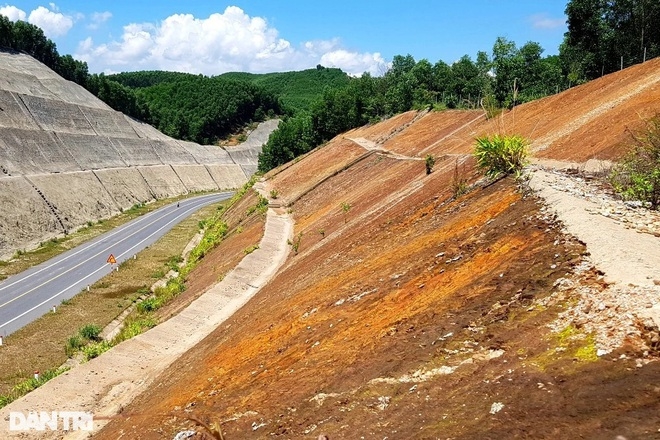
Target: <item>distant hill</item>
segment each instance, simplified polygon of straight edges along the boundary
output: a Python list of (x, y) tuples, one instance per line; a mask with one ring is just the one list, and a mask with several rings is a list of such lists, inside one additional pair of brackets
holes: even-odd
[[(212, 77), (243, 82), (248, 82), (271, 94), (279, 97), (286, 110), (293, 112), (300, 110), (307, 110), (315, 100), (321, 97), (324, 89), (342, 87), (348, 84), (350, 79), (348, 75), (340, 69), (317, 66), (317, 68), (298, 71), (258, 74), (242, 72), (231, 72)], [(108, 78), (132, 89), (145, 89), (167, 83), (192, 80), (205, 76), (187, 73), (160, 71), (139, 71), (109, 75)]]
[(322, 96), (323, 91), (326, 87), (333, 88), (343, 87), (348, 84), (350, 79), (348, 75), (340, 69), (317, 66), (317, 68), (308, 70), (276, 73), (258, 74), (239, 72), (231, 72), (220, 75), (220, 77), (238, 80), (246, 80), (263, 87), (267, 90), (279, 96), (286, 109), (295, 110), (309, 109), (314, 101)]

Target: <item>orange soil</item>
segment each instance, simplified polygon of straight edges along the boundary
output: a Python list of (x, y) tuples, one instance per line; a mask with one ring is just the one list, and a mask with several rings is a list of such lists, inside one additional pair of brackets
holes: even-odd
[[(451, 198), (457, 178), (475, 182), (473, 160), (459, 166), (452, 154), (469, 154), (474, 136), (504, 131), (525, 134), (537, 145), (552, 140), (540, 154), (558, 160), (606, 159), (620, 156), (627, 126), (660, 109), (657, 87), (652, 85), (611, 107), (604, 105), (637, 89), (659, 69), (659, 59), (554, 96), (516, 108), (493, 121), (480, 120), (456, 130), (477, 114), (456, 112), (430, 114), (413, 121), (414, 112), (345, 134), (289, 166), (268, 174), (269, 182), (291, 205), (301, 243), (297, 255), (293, 253), (279, 273), (255, 298), (157, 380), (158, 385), (144, 394), (96, 436), (102, 439), (172, 438), (178, 431), (195, 426), (191, 418), (221, 424), (226, 438), (316, 438), (322, 431), (333, 439), (388, 438), (392, 439), (607, 438), (653, 438), (657, 436), (660, 389), (654, 385), (660, 371), (660, 362), (636, 369), (632, 351), (625, 360), (616, 353), (592, 360), (589, 338), (561, 340), (547, 327), (573, 298), (571, 290), (546, 308), (530, 306), (533, 300), (555, 292), (555, 280), (570, 275), (585, 251), (583, 245), (561, 233), (561, 228), (542, 212), (536, 198), (521, 195), (510, 179), (479, 187), (456, 199)], [(373, 152), (368, 154), (347, 138), (389, 139), (385, 145), (400, 153), (439, 156), (433, 174), (425, 176), (423, 161), (400, 160)], [(602, 288), (596, 274), (588, 271), (579, 277), (582, 284)], [(222, 245), (207, 264), (224, 264)], [(491, 415), (492, 403), (503, 403), (503, 410)]]

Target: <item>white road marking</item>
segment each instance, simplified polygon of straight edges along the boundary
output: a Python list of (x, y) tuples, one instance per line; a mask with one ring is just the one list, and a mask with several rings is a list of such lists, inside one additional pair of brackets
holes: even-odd
[[(100, 255), (108, 251), (111, 247), (116, 246), (125, 241), (142, 230), (170, 214), (169, 211), (157, 219), (144, 226), (118, 242), (113, 244), (102, 251), (95, 254), (91, 257), (66, 271), (56, 276), (36, 287), (0, 305), (1, 308), (64, 275)], [(0, 325), (0, 329), (25, 315), (40, 307), (74, 287), (81, 282), (97, 273), (107, 267), (107, 263), (103, 263), (100, 267), (44, 301), (17, 316), (6, 322)], [(179, 221), (182, 217), (186, 217), (192, 212), (199, 209), (202, 206), (196, 205), (195, 206), (181, 213), (126, 251), (119, 255), (119, 259), (152, 237), (171, 224)], [(214, 196), (225, 196), (225, 193)], [(202, 204), (207, 202), (203, 200)], [(213, 196), (209, 196), (209, 198), (213, 198)], [(154, 213), (160, 212), (156, 210)]]

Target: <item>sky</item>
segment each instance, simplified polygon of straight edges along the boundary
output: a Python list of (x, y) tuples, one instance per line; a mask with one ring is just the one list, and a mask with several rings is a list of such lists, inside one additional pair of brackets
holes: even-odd
[(416, 60), (427, 59), (433, 63), (441, 60), (450, 64), (467, 54), (474, 60), (478, 51), (492, 52), (493, 43), (499, 35), (521, 46), (528, 41), (538, 42), (545, 50), (544, 55), (556, 55), (566, 29), (565, 14), (566, 0), (418, 0), (410, 2), (399, 0), (237, 0), (231, 1), (161, 0), (150, 2), (142, 0), (60, 0), (55, 2), (14, 0), (6, 3), (0, 0), (0, 13), (14, 21), (25, 20), (42, 28), (47, 37), (55, 42), (60, 54), (69, 54), (88, 63), (90, 73), (112, 73), (141, 70), (166, 70), (215, 75), (229, 71), (260, 73), (308, 69), (320, 64), (326, 67), (338, 67), (353, 75), (369, 72), (373, 75), (383, 75), (395, 55), (412, 55)]

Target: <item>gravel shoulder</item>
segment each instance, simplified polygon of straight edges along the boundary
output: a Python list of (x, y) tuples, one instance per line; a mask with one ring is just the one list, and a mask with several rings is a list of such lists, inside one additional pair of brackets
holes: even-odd
[(603, 190), (597, 179), (593, 180), (553, 169), (542, 169), (537, 167), (531, 171), (530, 187), (544, 200), (549, 210), (553, 212), (563, 224), (566, 231), (586, 244), (589, 256), (585, 261), (585, 266), (594, 265), (602, 274), (603, 289), (580, 285), (578, 272), (578, 280), (564, 279), (566, 289), (575, 289), (579, 294), (578, 303), (562, 314), (555, 328), (560, 329), (573, 325), (595, 335), (599, 355), (605, 355), (630, 342), (647, 343), (639, 349), (648, 355), (660, 322), (660, 237), (660, 216), (655, 212), (647, 210), (638, 204), (618, 200)]

